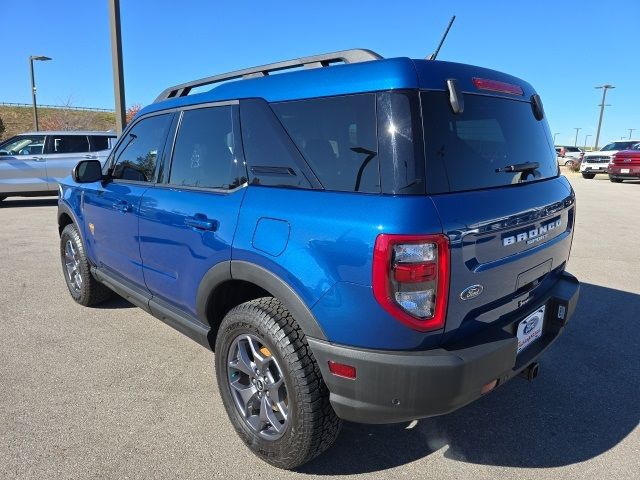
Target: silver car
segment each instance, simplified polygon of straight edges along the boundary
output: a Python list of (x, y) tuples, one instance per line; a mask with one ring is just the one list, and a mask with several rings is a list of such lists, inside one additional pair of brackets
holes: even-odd
[(99, 159), (103, 164), (116, 140), (116, 133), (99, 131), (43, 131), (20, 134), (0, 143), (0, 201), (11, 196), (44, 196), (57, 194), (58, 181), (68, 176), (73, 168), (81, 159)]

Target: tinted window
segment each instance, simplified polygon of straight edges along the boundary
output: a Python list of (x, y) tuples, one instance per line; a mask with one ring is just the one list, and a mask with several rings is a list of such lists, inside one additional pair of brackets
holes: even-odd
[(109, 140), (113, 138), (112, 143), (115, 139), (115, 137), (93, 135), (89, 137), (91, 145), (91, 150), (96, 151), (105, 150), (111, 148)]
[(89, 145), (87, 136), (83, 135), (59, 135), (53, 136), (53, 135), (49, 137), (49, 142), (48, 153), (56, 154), (73, 153), (89, 152)]
[(312, 188), (312, 182), (315, 178), (306, 165), (300, 154), (267, 103), (261, 100), (241, 100), (240, 112), (242, 127), (242, 137), (245, 157), (248, 165), (249, 181), (252, 184), (268, 186), (283, 186), (301, 188)]
[(15, 137), (4, 142), (0, 147), (0, 153), (7, 155), (39, 155), (43, 153), (44, 145), (44, 136), (35, 135), (33, 136), (21, 136)]
[(287, 102), (271, 105), (285, 128), (325, 189), (345, 191), (380, 192), (375, 101), (375, 94), (365, 94), (347, 96)]
[(629, 149), (637, 142), (633, 141), (621, 141), (617, 142), (613, 142), (608, 144), (600, 150), (603, 151), (609, 151), (624, 150)]
[(228, 106), (223, 106), (185, 111), (179, 129), (174, 149), (169, 182), (176, 185), (227, 189), (234, 188), (245, 182), (241, 155), (237, 146), (236, 107)]
[[(459, 191), (493, 187), (552, 177), (558, 174), (556, 155), (546, 122), (536, 120), (530, 103), (489, 96), (464, 94), (464, 113), (452, 114), (447, 95), (443, 92), (422, 92), (422, 99), (425, 145), (427, 160), (427, 176), (444, 168), (447, 187), (445, 191)], [(535, 162), (540, 166), (532, 172), (510, 172), (498, 171), (506, 166)]]
[(137, 123), (123, 138), (114, 154), (113, 178), (138, 181), (153, 181), (157, 162), (171, 124), (172, 114), (165, 114), (146, 118)]

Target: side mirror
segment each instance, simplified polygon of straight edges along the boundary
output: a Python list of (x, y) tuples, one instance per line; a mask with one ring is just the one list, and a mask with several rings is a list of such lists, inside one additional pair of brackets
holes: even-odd
[(103, 179), (102, 170), (102, 164), (97, 160), (82, 160), (72, 169), (72, 177), (75, 182), (80, 183), (91, 183), (99, 181)]

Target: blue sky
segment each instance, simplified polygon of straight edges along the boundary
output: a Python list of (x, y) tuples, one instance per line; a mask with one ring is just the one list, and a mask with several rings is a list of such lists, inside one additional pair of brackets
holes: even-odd
[[(575, 127), (581, 127), (578, 144), (584, 143), (585, 135), (595, 135), (601, 91), (593, 86), (608, 82), (618, 87), (608, 93), (601, 144), (628, 134), (628, 128), (638, 128), (633, 135), (640, 138), (640, 38), (637, 20), (640, 16), (640, 0), (580, 1), (517, 0), (505, 1), (343, 1), (325, 0), (316, 2), (286, 1), (144, 0), (121, 0), (124, 67), (127, 104), (151, 102), (166, 86), (221, 72), (310, 54), (356, 47), (371, 48), (386, 57), (401, 56), (419, 58), (431, 53), (452, 13), (458, 17), (438, 58), (489, 67), (519, 76), (532, 83), (542, 96), (553, 134), (558, 132), (557, 143), (574, 144)], [(48, 55), (55, 60), (35, 64), (39, 104), (61, 104), (70, 99), (75, 106), (113, 108), (113, 90), (107, 0), (0, 0), (2, 46), (0, 56), (0, 102), (30, 102), (28, 55)]]

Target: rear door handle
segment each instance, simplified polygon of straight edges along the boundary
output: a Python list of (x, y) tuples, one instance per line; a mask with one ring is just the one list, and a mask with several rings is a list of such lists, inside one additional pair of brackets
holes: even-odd
[(218, 222), (215, 220), (211, 220), (206, 217), (206, 215), (201, 214), (197, 214), (192, 217), (187, 217), (184, 221), (185, 225), (195, 229), (211, 231), (216, 231), (218, 227)]
[(43, 157), (32, 157), (32, 160), (38, 162), (44, 162), (45, 160), (45, 158)]
[(96, 159), (99, 158), (95, 155), (90, 155), (88, 154), (83, 156), (84, 159)]

